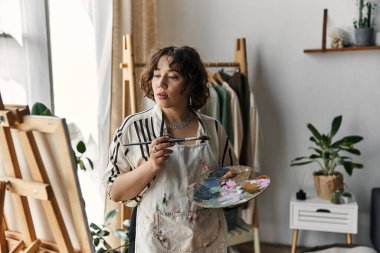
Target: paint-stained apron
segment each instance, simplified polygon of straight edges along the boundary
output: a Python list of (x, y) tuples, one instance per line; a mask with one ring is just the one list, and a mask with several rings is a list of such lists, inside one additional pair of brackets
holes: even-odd
[(165, 165), (156, 176), (149, 189), (145, 194), (140, 203), (137, 210), (136, 245), (136, 253), (161, 253), (165, 252), (196, 253), (223, 253), (227, 252), (226, 240), (227, 230), (226, 223), (222, 209), (205, 209), (190, 202), (187, 197), (186, 192), (188, 185), (209, 169), (216, 169), (218, 165), (217, 161), (213, 156), (208, 142), (191, 145), (176, 145), (172, 147), (173, 151)]

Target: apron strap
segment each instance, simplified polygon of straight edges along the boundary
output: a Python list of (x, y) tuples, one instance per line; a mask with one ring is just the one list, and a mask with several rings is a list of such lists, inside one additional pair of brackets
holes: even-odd
[(131, 218), (128, 237), (129, 238), (129, 242), (128, 253), (134, 253), (135, 251), (135, 246), (136, 228), (136, 223), (137, 205), (133, 210), (133, 212)]

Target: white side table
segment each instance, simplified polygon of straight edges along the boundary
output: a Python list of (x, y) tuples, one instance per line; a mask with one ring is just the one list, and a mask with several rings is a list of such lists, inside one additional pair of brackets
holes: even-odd
[(298, 200), (295, 198), (295, 194), (292, 195), (290, 203), (290, 228), (293, 229), (293, 233), (291, 253), (295, 253), (297, 248), (298, 234), (299, 230), (310, 230), (328, 232), (346, 233), (346, 240), (348, 244), (352, 244), (352, 239), (351, 234), (357, 234), (358, 212), (358, 206), (354, 196), (350, 203), (337, 205), (325, 200), (320, 199), (314, 195), (309, 194), (314, 191), (307, 191), (308, 198), (305, 200)]

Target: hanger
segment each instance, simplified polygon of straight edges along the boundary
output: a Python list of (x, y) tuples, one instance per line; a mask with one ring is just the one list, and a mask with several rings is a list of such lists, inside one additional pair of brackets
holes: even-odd
[(214, 86), (216, 86), (218, 84), (216, 80), (214, 78), (212, 74), (208, 71), (207, 70), (208, 77), (208, 81)]
[(224, 81), (219, 72), (215, 72), (213, 76), (215, 80), (216, 80), (219, 85), (222, 85)]

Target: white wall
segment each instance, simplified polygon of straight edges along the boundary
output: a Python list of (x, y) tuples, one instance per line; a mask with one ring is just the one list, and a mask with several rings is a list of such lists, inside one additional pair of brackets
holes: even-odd
[[(379, 155), (380, 141), (380, 98), (380, 51), (369, 51), (322, 54), (304, 54), (303, 49), (321, 47), (322, 20), (323, 9), (328, 7), (329, 13), (328, 26), (330, 32), (332, 27), (350, 28), (355, 14), (355, 0), (322, 0), (318, 1), (300, 0), (277, 1), (273, 0), (237, 0), (233, 1), (223, 0), (159, 0), (159, 37), (161, 44), (189, 45), (197, 48), (205, 62), (229, 61), (233, 59), (234, 40), (238, 37), (246, 37), (247, 41), (248, 70), (250, 86), (256, 96), (263, 134), (262, 159), (262, 172), (269, 175), (273, 181), (271, 188), (259, 198), (260, 233), (262, 241), (290, 244), (292, 232), (289, 228), (289, 198), (298, 188), (298, 179), (305, 172), (305, 186), (312, 187), (312, 172), (316, 167), (312, 165), (306, 168), (289, 168), (289, 161), (297, 156), (307, 154), (309, 132), (306, 127), (306, 123), (310, 122), (327, 132), (334, 116), (343, 114), (343, 125), (338, 135), (357, 134), (364, 136), (365, 140), (358, 145), (364, 154), (356, 160), (364, 163), (365, 167), (362, 171), (355, 171), (351, 178), (344, 172), (346, 182), (349, 188), (357, 197), (360, 211), (358, 235), (354, 236), (354, 242), (369, 245), (369, 228), (370, 192), (373, 187), (380, 187)], [(340, 234), (313, 232), (300, 232), (299, 244), (310, 246), (344, 241), (344, 236)]]

